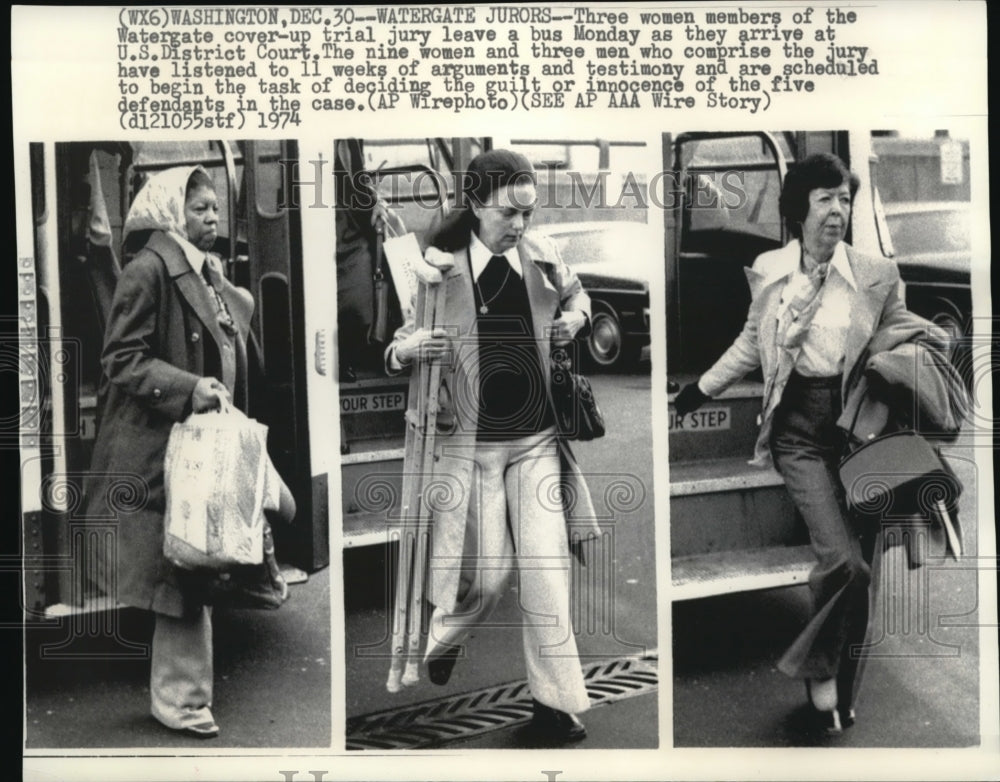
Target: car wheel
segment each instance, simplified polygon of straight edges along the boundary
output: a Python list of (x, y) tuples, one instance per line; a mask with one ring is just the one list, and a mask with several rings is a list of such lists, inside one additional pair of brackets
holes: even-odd
[(619, 320), (614, 312), (609, 309), (600, 309), (593, 312), (591, 322), (591, 330), (587, 340), (588, 355), (593, 366), (602, 369), (609, 369), (615, 366), (621, 359), (625, 350), (624, 337)]
[(935, 314), (930, 320), (945, 331), (948, 337), (947, 358), (958, 371), (962, 377), (967, 387), (971, 389), (972, 376), (971, 357), (971, 351), (965, 341), (966, 330), (960, 318), (950, 311), (943, 311)]
[(943, 329), (947, 334), (949, 342), (949, 357), (950, 359), (964, 334), (964, 330), (962, 325), (958, 318), (953, 314), (949, 312), (939, 312), (931, 318), (932, 322)]

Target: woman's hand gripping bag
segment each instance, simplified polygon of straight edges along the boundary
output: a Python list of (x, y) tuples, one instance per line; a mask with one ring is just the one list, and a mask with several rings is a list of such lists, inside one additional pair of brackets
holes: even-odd
[(264, 508), (271, 490), (268, 479), (270, 464), (266, 449), (267, 427), (227, 405), (219, 412), (193, 414), (185, 422), (174, 424), (169, 438), (165, 458), (166, 511), (164, 525), (164, 555), (180, 568), (224, 571), (234, 566), (260, 564), (263, 560)]

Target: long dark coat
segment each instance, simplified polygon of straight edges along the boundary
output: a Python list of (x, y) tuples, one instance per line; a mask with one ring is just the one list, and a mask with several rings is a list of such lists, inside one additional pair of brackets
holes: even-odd
[[(158, 230), (132, 261), (125, 266), (115, 291), (102, 353), (102, 413), (93, 457), (86, 499), (89, 518), (116, 519), (116, 583), (107, 584), (121, 603), (178, 617), (201, 604), (198, 579), (172, 565), (163, 555), (164, 481), (164, 458), (171, 427), (191, 414), (191, 393), (201, 376), (221, 378), (222, 350), (232, 350), (217, 321), (216, 305), (202, 280), (192, 269), (178, 243)], [(235, 387), (229, 389), (236, 407), (246, 409), (246, 343), (253, 306), (251, 294), (226, 282), (221, 292), (238, 329)]]

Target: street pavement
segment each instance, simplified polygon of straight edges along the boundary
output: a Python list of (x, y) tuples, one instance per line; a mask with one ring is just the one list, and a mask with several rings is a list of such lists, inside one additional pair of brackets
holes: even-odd
[(959, 515), (964, 529), (965, 551), (961, 563), (932, 556), (922, 568), (909, 569), (902, 547), (891, 548), (883, 560), (880, 594), (868, 661), (857, 703), (858, 723), (834, 739), (809, 731), (804, 686), (777, 671), (776, 662), (810, 615), (810, 596), (806, 586), (677, 603), (673, 605), (674, 741), (678, 747), (772, 747), (817, 745), (847, 747), (964, 747), (979, 744), (979, 632), (977, 610), (981, 602), (976, 583), (979, 567), (995, 567), (995, 559), (978, 559), (976, 498), (983, 483), (972, 462), (974, 452), (967, 434), (957, 443), (944, 449), (964, 486)]
[[(818, 744), (853, 747), (962, 747), (979, 742), (976, 513), (975, 500), (980, 485), (967, 441), (947, 449), (965, 487), (960, 513), (965, 532), (966, 558), (959, 564), (933, 559), (919, 571), (906, 569), (900, 548), (888, 552), (883, 569), (883, 600), (859, 704), (859, 723), (836, 739), (818, 739), (803, 729), (805, 695), (800, 684), (776, 672), (776, 661), (809, 613), (809, 594), (800, 587), (677, 603), (673, 607), (673, 731), (677, 747), (774, 747)], [(328, 747), (333, 741), (330, 718), (331, 680), (329, 594), (331, 571), (327, 568), (292, 588), (292, 599), (278, 611), (215, 611), (215, 715), (223, 731), (219, 739), (199, 743), (161, 727), (148, 713), (148, 660), (143, 656), (113, 657), (149, 641), (152, 625), (149, 614), (126, 609), (75, 625), (31, 626), (26, 636), (27, 748), (207, 748)], [(604, 562), (580, 570), (586, 596), (575, 619), (583, 662), (657, 652), (655, 540), (649, 417), (649, 376), (643, 374), (592, 376), (596, 395), (608, 416), (609, 432), (603, 440), (575, 445), (599, 504), (614, 494), (614, 486), (632, 487), (632, 500), (618, 499), (612, 549)], [(384, 546), (344, 553), (346, 680), (345, 707), (347, 719), (524, 678), (516, 583), (512, 581), (489, 626), (475, 630), (448, 686), (438, 687), (425, 681), (395, 696), (385, 691), (387, 633)], [(657, 692), (596, 706), (584, 715), (589, 734), (579, 749), (658, 747)], [(448, 742), (453, 749), (524, 747), (522, 725)], [(590, 597), (609, 596), (609, 606), (598, 607)]]
[[(634, 374), (591, 374), (594, 393), (607, 419), (607, 436), (594, 442), (573, 444), (574, 453), (586, 476), (598, 510), (613, 519), (609, 546), (585, 568), (575, 566), (578, 579), (575, 627), (582, 663), (645, 654), (657, 650), (655, 535), (667, 530), (654, 530), (654, 504), (649, 364), (645, 361)], [(345, 552), (346, 674), (346, 712), (348, 719), (525, 678), (516, 579), (512, 579), (488, 625), (475, 629), (466, 643), (466, 657), (459, 660), (447, 686), (435, 686), (424, 678), (416, 685), (393, 695), (386, 691), (389, 639), (386, 586), (386, 546), (375, 546)], [(592, 710), (597, 722), (588, 741), (600, 746), (656, 746), (655, 697), (642, 696), (653, 716), (635, 735), (603, 730), (603, 721), (618, 710), (636, 708), (624, 700)], [(516, 728), (476, 738), (468, 746), (487, 746), (478, 742), (518, 742)]]
[[(193, 748), (215, 750), (227, 747), (329, 747), (331, 743), (330, 580), (328, 569), (311, 574), (305, 583), (290, 585), (290, 598), (279, 610), (214, 610), (213, 621), (215, 656), (214, 714), (222, 735), (210, 741), (189, 738), (163, 727), (149, 713), (149, 663), (144, 650), (152, 635), (152, 614), (128, 608), (79, 618), (83, 626), (67, 619), (49, 628), (30, 626), (26, 634), (26, 748)], [(85, 632), (70, 633), (74, 625)]]
[[(165, 750), (286, 747), (324, 748), (336, 743), (331, 735), (330, 568), (293, 587), (290, 600), (278, 611), (216, 610), (214, 614), (215, 662), (214, 715), (222, 730), (220, 738), (207, 742), (182, 736), (161, 726), (149, 714), (147, 645), (152, 631), (152, 615), (128, 608), (40, 627), (33, 623), (26, 634), (26, 748), (156, 748)], [(637, 374), (592, 376), (593, 387), (608, 419), (608, 436), (596, 442), (576, 444), (576, 456), (588, 475), (598, 508), (615, 516), (613, 544), (601, 561), (579, 571), (585, 577), (576, 619), (582, 663), (624, 656), (640, 656), (657, 650), (652, 471), (648, 364)], [(346, 700), (346, 715), (351, 717), (524, 678), (516, 584), (513, 580), (489, 627), (478, 629), (469, 642), (469, 659), (460, 661), (447, 688), (425, 682), (398, 696), (389, 696), (384, 687), (388, 663), (379, 647), (386, 634), (385, 548), (370, 547), (346, 552), (344, 571), (346, 623), (346, 692), (332, 695)], [(585, 715), (590, 735), (578, 747), (658, 747), (657, 693), (649, 690), (643, 695), (597, 706)], [(451, 743), (455, 747), (524, 746), (519, 726)]]
[[(580, 716), (588, 731), (588, 737), (565, 748), (576, 750), (613, 749), (645, 749), (658, 747), (658, 692), (653, 692), (593, 708)], [(473, 738), (449, 742), (448, 749), (522, 749), (531, 742), (524, 725), (489, 732)]]

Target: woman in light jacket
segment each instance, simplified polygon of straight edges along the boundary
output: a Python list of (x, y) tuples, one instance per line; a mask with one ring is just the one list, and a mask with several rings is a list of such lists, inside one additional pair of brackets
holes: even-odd
[(763, 467), (772, 459), (809, 531), (811, 545), (818, 561), (808, 577), (814, 604), (813, 617), (778, 663), (780, 671), (806, 681), (807, 695), (822, 730), (834, 735), (855, 721), (854, 701), (860, 652), (868, 620), (870, 552), (863, 552), (858, 533), (848, 514), (838, 472), (845, 436), (837, 424), (853, 372), (875, 331), (918, 319), (906, 310), (899, 296), (899, 273), (893, 261), (860, 254), (844, 241), (859, 180), (835, 155), (815, 154), (790, 167), (780, 197), (780, 211), (793, 238), (785, 247), (759, 256), (747, 273), (752, 299), (745, 326), (731, 347), (698, 381), (685, 387), (674, 401), (678, 416), (686, 415), (755, 369), (762, 368), (764, 383), (763, 408), (753, 462)]
[[(575, 715), (589, 708), (570, 617), (570, 532), (576, 541), (597, 533), (587, 487), (565, 441), (556, 432), (550, 386), (550, 347), (570, 342), (589, 322), (590, 302), (580, 283), (551, 244), (525, 235), (537, 200), (535, 172), (526, 158), (510, 151), (496, 150), (479, 155), (469, 164), (465, 185), (466, 207), (450, 217), (431, 240), (431, 246), (454, 254), (454, 267), (444, 276), (445, 314), (440, 332), (416, 328), (412, 320), (399, 329), (385, 354), (391, 373), (423, 360), (445, 360), (433, 479), (439, 488), (433, 522), (429, 598), (434, 606), (426, 658), (432, 682), (446, 683), (457, 658), (466, 654), (462, 643), (470, 630), (491, 614), (515, 565), (518, 569), (524, 654), (535, 709), (531, 727), (535, 740), (558, 743), (583, 739), (586, 731)], [(573, 523), (568, 527), (566, 505), (572, 505)]]

